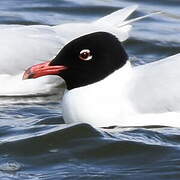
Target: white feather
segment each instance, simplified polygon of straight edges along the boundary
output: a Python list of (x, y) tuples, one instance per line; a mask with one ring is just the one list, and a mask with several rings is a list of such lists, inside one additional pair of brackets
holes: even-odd
[(132, 90), (130, 95), (132, 100), (136, 103), (136, 107), (139, 112), (144, 113), (158, 112), (176, 111), (180, 111), (180, 92), (179, 94), (180, 86), (180, 53), (173, 56), (171, 56), (162, 60), (147, 64), (133, 68), (135, 76), (132, 79), (133, 83)]

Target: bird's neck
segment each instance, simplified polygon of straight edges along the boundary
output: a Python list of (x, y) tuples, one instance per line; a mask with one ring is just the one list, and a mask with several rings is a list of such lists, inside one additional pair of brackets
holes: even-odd
[(97, 87), (100, 88), (102, 87), (103, 88), (110, 86), (111, 88), (112, 84), (114, 89), (117, 85), (117, 87), (121, 87), (122, 90), (127, 82), (128, 83), (131, 78), (132, 74), (132, 68), (130, 62), (127, 62), (126, 65), (115, 71), (108, 76), (104, 77), (105, 78), (101, 77), (99, 81), (94, 81), (86, 79), (81, 79), (81, 83), (75, 80), (72, 82), (66, 83), (66, 85), (67, 91), (71, 91), (79, 89), (84, 89), (88, 88), (89, 89), (94, 88), (96, 89)]

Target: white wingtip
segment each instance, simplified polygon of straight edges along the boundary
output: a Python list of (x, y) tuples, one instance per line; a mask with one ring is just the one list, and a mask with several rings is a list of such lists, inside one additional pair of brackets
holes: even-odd
[(98, 20), (97, 20), (94, 22), (92, 23), (97, 24), (95, 23), (100, 24), (104, 24), (104, 25), (108, 24), (114, 26), (114, 25), (117, 26), (117, 24), (121, 23), (138, 8), (138, 5), (134, 5), (127, 7), (114, 12), (108, 15), (103, 17)]
[(125, 26), (129, 24), (131, 24), (138, 21), (146, 18), (149, 17), (159, 14), (163, 13), (160, 11), (156, 11), (158, 12), (154, 12), (143, 16), (137, 18), (131, 19), (127, 21), (122, 22), (121, 24), (117, 26), (119, 28), (123, 26)]

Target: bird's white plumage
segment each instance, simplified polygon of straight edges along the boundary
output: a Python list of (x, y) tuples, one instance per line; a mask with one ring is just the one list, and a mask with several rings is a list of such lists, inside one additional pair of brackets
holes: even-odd
[(34, 81), (22, 81), (22, 74), (25, 69), (30, 66), (38, 63), (52, 59), (65, 44), (75, 38), (88, 33), (98, 31), (106, 31), (115, 34), (122, 42), (128, 38), (129, 30), (131, 29), (131, 25), (127, 25), (119, 28), (118, 27), (138, 6), (130, 6), (100, 19), (91, 23), (72, 23), (55, 26), (53, 27), (41, 25), (28, 26), (16, 25), (0, 25), (0, 37), (1, 41), (0, 48), (1, 53), (0, 66), (0, 96), (15, 96), (26, 95), (47, 94), (52, 92), (56, 93), (59, 91), (57, 87), (61, 84), (62, 80), (58, 78), (54, 77), (45, 77), (33, 80)]
[(179, 71), (180, 63), (180, 54), (178, 54), (159, 61), (132, 68), (129, 63), (103, 80), (87, 86), (76, 88), (66, 92), (63, 98), (63, 117), (67, 123), (78, 122), (85, 122), (97, 127), (101, 127), (117, 125), (122, 126), (139, 126), (154, 125), (173, 126), (180, 127), (180, 92), (179, 94), (180, 86), (180, 69)]
[(180, 111), (180, 92), (179, 94), (180, 86), (180, 54), (176, 54), (176, 55), (151, 63), (141, 66), (134, 68), (134, 78), (131, 80), (135, 82), (132, 87), (131, 97), (134, 102), (136, 102), (136, 107), (139, 112), (144, 113), (153, 113), (165, 112)]

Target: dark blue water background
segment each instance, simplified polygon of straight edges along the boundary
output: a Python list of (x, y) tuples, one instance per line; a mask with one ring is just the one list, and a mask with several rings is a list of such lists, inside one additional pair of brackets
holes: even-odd
[[(142, 180), (180, 179), (180, 129), (167, 127), (125, 128), (117, 128), (116, 130), (105, 132), (99, 129), (95, 129), (86, 124), (72, 125), (65, 125), (62, 118), (60, 102), (36, 104), (19, 104), (17, 98), (17, 104), (6, 104), (0, 105), (0, 180), (15, 179), (25, 179), (36, 180), (43, 179), (47, 180), (66, 179), (125, 179)], [(140, 63), (144, 63), (160, 59), (167, 56), (180, 52), (180, 0), (149, 0), (147, 1), (139, 0), (54, 0), (0, 0), (0, 24), (22, 24), (26, 25), (39, 24), (54, 25), (69, 22), (89, 22), (109, 13), (124, 7), (135, 4), (139, 4), (140, 8), (132, 17), (143, 15), (147, 13), (159, 10), (165, 13), (140, 21), (135, 24), (130, 38), (125, 44), (129, 54)]]

